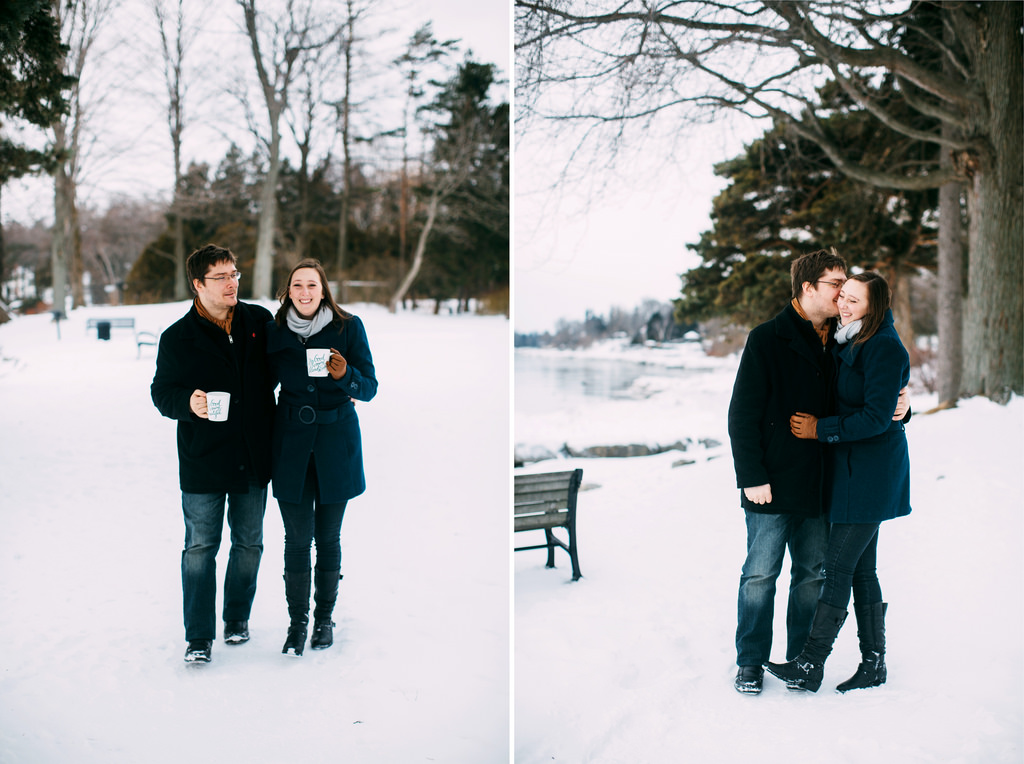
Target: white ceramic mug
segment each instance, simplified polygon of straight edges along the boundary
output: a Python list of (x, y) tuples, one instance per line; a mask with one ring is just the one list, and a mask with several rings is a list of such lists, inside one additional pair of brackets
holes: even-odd
[(227, 421), (230, 401), (230, 393), (226, 392), (206, 392), (208, 420), (218, 422)]
[(307, 349), (307, 371), (309, 376), (314, 377), (324, 377), (328, 376), (327, 363), (330, 357), (331, 353), (330, 349), (318, 348), (313, 349)]

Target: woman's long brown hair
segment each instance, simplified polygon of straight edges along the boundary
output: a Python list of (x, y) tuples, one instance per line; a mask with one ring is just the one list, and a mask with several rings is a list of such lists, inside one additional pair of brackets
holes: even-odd
[(887, 311), (891, 304), (891, 290), (885, 279), (876, 272), (865, 272), (850, 276), (848, 280), (856, 280), (865, 284), (867, 288), (868, 302), (868, 309), (863, 319), (862, 325), (853, 343), (858, 344), (865, 342), (873, 336), (882, 325)]
[(296, 271), (306, 268), (314, 269), (319, 275), (323, 294), (322, 302), (328, 305), (334, 316), (333, 322), (339, 326), (347, 319), (351, 318), (351, 314), (339, 307), (334, 299), (330, 289), (325, 271), (320, 261), (312, 258), (305, 258), (292, 268), (285, 283), (278, 291), (278, 298), (282, 303), (275, 315), (275, 321), (280, 326), (285, 326), (287, 313), (293, 304), (289, 295), (290, 283)]

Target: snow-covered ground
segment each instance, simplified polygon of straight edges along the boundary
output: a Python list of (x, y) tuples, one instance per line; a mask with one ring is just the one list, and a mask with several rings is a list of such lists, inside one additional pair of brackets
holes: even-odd
[[(85, 331), (87, 317), (133, 316), (140, 331), (167, 327), (185, 312), (188, 303), (78, 309), (57, 329), (48, 315), (19, 318), (0, 327), (0, 758), (3, 764), (242, 762), (503, 762), (509, 759), (510, 682), (509, 503), (509, 321), (500, 317), (393, 315), (376, 306), (353, 306), (366, 325), (381, 387), (374, 401), (359, 406), (369, 491), (351, 503), (342, 529), (343, 573), (335, 647), (296, 659), (280, 655), (287, 624), (282, 582), (283, 529), (275, 499), (268, 502), (263, 561), (247, 645), (228, 647), (218, 638), (209, 666), (184, 665), (179, 561), (183, 535), (175, 446), (175, 423), (160, 416), (149, 399), (156, 351), (149, 346), (138, 360), (131, 330), (115, 329), (108, 343)], [(226, 565), (226, 540), (217, 561)]]
[[(879, 571), (889, 609), (889, 682), (882, 688), (839, 696), (830, 691), (857, 666), (855, 627), (848, 623), (826, 668), (826, 685), (815, 695), (792, 694), (770, 676), (760, 697), (742, 697), (732, 689), (736, 589), (745, 540), (724, 427), (736, 359), (705, 359), (694, 346), (631, 351), (607, 345), (587, 352), (648, 363), (631, 396), (615, 400), (592, 399), (543, 414), (515, 414), (515, 442), (553, 448), (618, 443), (719, 442), (645, 458), (544, 461), (525, 468), (536, 471), (582, 466), (580, 560), (584, 579), (572, 584), (566, 555), (549, 571), (539, 550), (510, 556), (509, 324), (501, 318), (391, 314), (375, 306), (354, 306), (366, 323), (382, 387), (375, 401), (360, 405), (369, 492), (352, 502), (343, 527), (344, 570), (337, 645), (295, 661), (279, 654), (287, 622), (281, 577), (282, 527), (275, 500), (268, 502), (263, 563), (247, 646), (215, 645), (212, 665), (184, 665), (179, 560), (183, 534), (172, 422), (159, 416), (148, 398), (155, 350), (145, 347), (139, 360), (129, 331), (116, 328), (109, 343), (84, 330), (87, 317), (134, 316), (141, 331), (166, 327), (185, 311), (182, 304), (76, 310), (57, 332), (48, 316), (20, 318), (0, 328), (0, 763), (221, 762), (508, 762), (510, 719), (514, 719), (516, 764), (711, 762), (869, 762), (1000, 763), (1024, 760), (1021, 566), (1024, 531), (1024, 403), (1017, 397), (1004, 407), (973, 398), (955, 410), (924, 416), (934, 399), (916, 395), (910, 427), (913, 515), (883, 525)], [(509, 687), (510, 573), (515, 588), (514, 687)], [(658, 367), (683, 364), (706, 369), (688, 380), (665, 378)], [(784, 629), (780, 590), (776, 631)]]
[[(879, 547), (879, 575), (888, 608), (888, 681), (882, 688), (837, 695), (832, 688), (854, 672), (859, 659), (853, 616), (841, 633), (818, 694), (792, 693), (770, 675), (760, 696), (742, 696), (733, 690), (736, 593), (745, 547), (745, 529), (728, 448), (726, 413), (737, 359), (704, 359), (692, 345), (668, 351), (708, 369), (688, 381), (658, 377), (658, 365), (669, 366), (664, 352), (607, 345), (587, 353), (645, 361), (651, 368), (634, 395), (615, 400), (573, 398), (560, 413), (532, 415), (517, 409), (514, 420), (516, 450), (616, 443), (658, 443), (710, 439), (722, 445), (631, 459), (556, 459), (528, 465), (524, 472), (583, 467), (584, 485), (579, 497), (579, 554), (583, 579), (573, 584), (567, 555), (558, 550), (555, 571), (544, 568), (544, 551), (519, 552), (514, 559), (514, 706), (516, 763), (625, 764), (675, 762), (756, 762), (767, 764), (902, 762), (946, 764), (1009, 764), (1024, 761), (1024, 685), (1021, 558), (1024, 532), (1024, 401), (1015, 397), (1005, 408), (982, 399), (965, 400), (958, 409), (923, 415), (936, 401), (926, 394), (911, 397), (917, 414), (908, 426), (912, 467), (912, 515), (883, 524)], [(783, 661), (786, 568), (777, 593), (774, 659)]]

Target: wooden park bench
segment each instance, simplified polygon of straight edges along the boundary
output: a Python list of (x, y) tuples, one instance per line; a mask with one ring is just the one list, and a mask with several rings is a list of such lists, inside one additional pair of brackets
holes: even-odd
[(137, 359), (141, 358), (141, 347), (145, 345), (157, 347), (159, 343), (160, 332), (140, 331), (135, 332), (135, 340), (137, 347)]
[(120, 317), (118, 318), (91, 318), (87, 319), (86, 331), (96, 329), (98, 338), (109, 339), (109, 333), (105, 338), (101, 337), (100, 324), (107, 324), (110, 329), (117, 328), (132, 329), (137, 347), (137, 359), (141, 357), (141, 346), (158, 346), (160, 332), (140, 331), (135, 331), (135, 319), (131, 317)]
[[(581, 577), (578, 560), (576, 522), (577, 494), (582, 481), (582, 468), (564, 472), (518, 475), (514, 479), (514, 531), (544, 530), (547, 543), (529, 546), (516, 547), (515, 551), (538, 549), (548, 549), (547, 567), (554, 568), (554, 550), (556, 546), (566, 550), (570, 556), (574, 582)], [(565, 527), (568, 535), (568, 544), (554, 535), (553, 528)]]
[(134, 330), (135, 326), (135, 319), (132, 317), (121, 317), (117, 318), (88, 318), (86, 327), (87, 331), (94, 329), (99, 330), (100, 324), (107, 324), (112, 328), (128, 328)]

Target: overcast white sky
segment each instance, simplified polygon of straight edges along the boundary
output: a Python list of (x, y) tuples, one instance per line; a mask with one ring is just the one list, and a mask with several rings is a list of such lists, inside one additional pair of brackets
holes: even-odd
[[(79, 202), (103, 209), (111, 195), (167, 198), (173, 183), (173, 166), (162, 92), (160, 58), (150, 0), (122, 0), (113, 15), (119, 28), (127, 32), (133, 51), (122, 47), (114, 55), (122, 58), (114, 77), (103, 77), (103, 102), (94, 108), (97, 140), (85, 162)], [(252, 56), (241, 33), (242, 12), (234, 1), (194, 0), (186, 5), (187, 13), (203, 12), (204, 25), (197, 52), (206, 64), (186, 102), (194, 118), (201, 117), (186, 130), (185, 162), (206, 160), (215, 166), (223, 157), (230, 142), (218, 129), (245, 147), (249, 139), (238, 107), (221, 91), (225, 74), (237, 72), (253, 81), (255, 77)], [(502, 79), (511, 79), (511, 4), (506, 0), (387, 0), (373, 5), (373, 15), (364, 28), (372, 39), (368, 44), (383, 52), (385, 62), (397, 56), (413, 31), (429, 20), (438, 39), (459, 39), (461, 54), (472, 49), (475, 60), (499, 65)], [(52, 180), (41, 178), (10, 182), (3, 188), (3, 221), (29, 223), (39, 219), (52, 224)], [(378, 81), (370, 85), (383, 91), (369, 95), (375, 101), (400, 94), (400, 88)], [(510, 86), (506, 84), (492, 91), (495, 98), (509, 98)], [(295, 153), (286, 129), (283, 150), (288, 154)], [(259, 115), (266, 110), (257, 100), (252, 107)], [(102, 67), (100, 50), (92, 60)], [(113, 35), (104, 37), (102, 47), (111, 43)], [(270, 7), (270, 2), (260, 2), (258, 8)], [(212, 125), (220, 115), (221, 126)]]
[[(516, 145), (515, 249), (514, 270), (514, 327), (516, 332), (540, 332), (553, 330), (558, 319), (582, 320), (588, 310), (605, 316), (612, 305), (631, 310), (646, 298), (667, 301), (679, 296), (681, 273), (699, 264), (699, 258), (684, 245), (697, 242), (701, 232), (710, 228), (711, 201), (726, 183), (712, 173), (714, 164), (737, 155), (745, 144), (761, 134), (766, 126), (738, 116), (709, 125), (680, 127), (680, 134), (669, 147), (637, 136), (628, 155), (619, 158), (613, 171), (597, 169), (553, 191), (547, 190), (564, 164), (561, 158), (571, 148), (533, 134)], [(589, 198), (598, 187), (603, 187), (597, 198)]]

